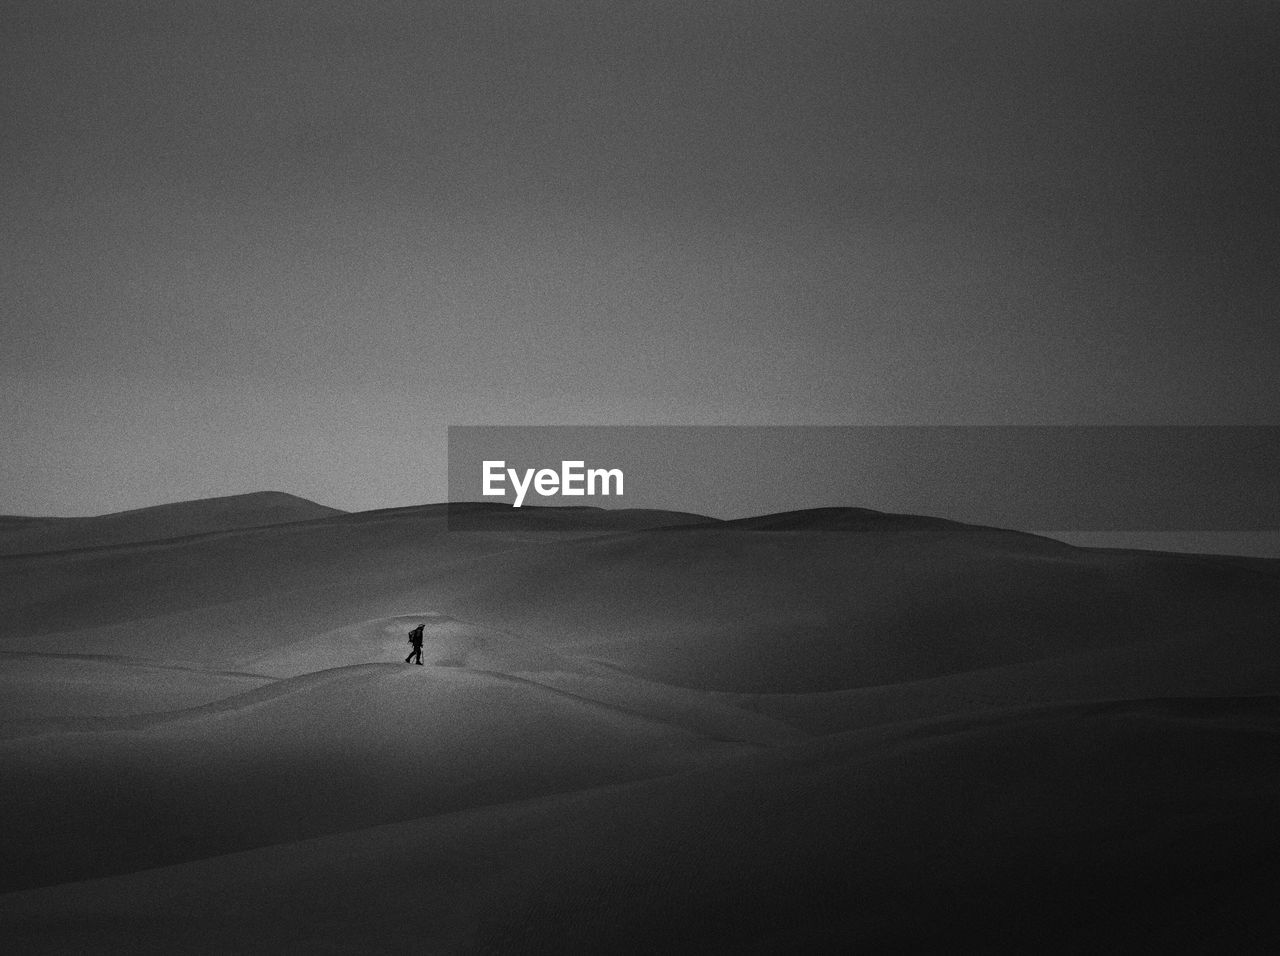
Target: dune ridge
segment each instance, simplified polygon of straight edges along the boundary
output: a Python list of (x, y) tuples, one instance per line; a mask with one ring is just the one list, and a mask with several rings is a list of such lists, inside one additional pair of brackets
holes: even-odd
[(284, 492), (257, 492), (210, 499), (154, 506), (86, 518), (64, 518), (0, 516), (0, 555), (54, 552), (113, 546), (215, 533), (243, 528), (271, 526), (291, 522), (321, 519), (344, 513), (338, 510)]

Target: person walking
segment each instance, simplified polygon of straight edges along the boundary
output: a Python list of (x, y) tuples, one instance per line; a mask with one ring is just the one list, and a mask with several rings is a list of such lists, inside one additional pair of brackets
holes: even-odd
[(416, 664), (423, 665), (422, 656), (423, 635), (425, 624), (420, 624), (409, 633), (408, 640), (413, 649), (410, 654), (405, 660), (406, 663), (414, 662), (416, 656)]

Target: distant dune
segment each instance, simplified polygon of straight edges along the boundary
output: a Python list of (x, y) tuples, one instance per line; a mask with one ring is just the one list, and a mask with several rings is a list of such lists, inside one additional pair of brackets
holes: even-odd
[(496, 503), (464, 503), (440, 506), (448, 516), (450, 531), (498, 531), (508, 534), (523, 530), (543, 532), (566, 531), (628, 531), (718, 523), (716, 519), (692, 513), (654, 509), (606, 509), (595, 507), (560, 507), (524, 506), (519, 509)]
[(329, 517), (343, 512), (288, 494), (277, 492), (261, 492), (156, 506), (88, 518), (57, 518), (0, 516), (0, 554), (47, 552), (116, 545), (210, 533)]
[(1100, 547), (1116, 549), (1137, 549), (1159, 551), (1188, 552), (1273, 558), (1280, 558), (1280, 531), (1279, 530), (1210, 532), (1206, 531), (1167, 532), (1113, 532), (1043, 531), (1044, 535), (1081, 547)]
[[(0, 813), (9, 833), (0, 860), (0, 947), (13, 952), (341, 951), (418, 952), (1273, 952), (1280, 949), (1274, 894), (1280, 887), (1280, 561), (1081, 548), (1030, 534), (843, 507), (724, 521), (675, 512), (436, 505), (349, 514), (267, 494), (109, 515), (134, 537), (0, 558)], [(408, 629), (424, 624), (423, 667), (406, 664)]]
[(722, 522), (723, 526), (737, 529), (760, 531), (857, 531), (918, 530), (993, 530), (934, 517), (886, 513), (870, 509), (827, 507), (741, 518)]

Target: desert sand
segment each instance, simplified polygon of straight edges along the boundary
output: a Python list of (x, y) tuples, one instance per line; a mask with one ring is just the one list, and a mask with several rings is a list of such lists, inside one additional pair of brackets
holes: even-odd
[[(0, 820), (0, 949), (7, 952), (1029, 952), (1280, 952), (1280, 560), (1077, 547), (1024, 533), (845, 507), (724, 521), (675, 512), (522, 507), (440, 505), (347, 514), (286, 495), (264, 493), (81, 519), (0, 518)], [(408, 630), (424, 623), (424, 667), (406, 664)]]

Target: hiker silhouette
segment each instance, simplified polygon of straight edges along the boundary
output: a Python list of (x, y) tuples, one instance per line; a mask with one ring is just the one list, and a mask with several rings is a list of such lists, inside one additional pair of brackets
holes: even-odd
[(416, 664), (422, 665), (422, 650), (424, 625), (420, 624), (409, 633), (408, 640), (413, 649), (409, 655), (405, 660), (406, 663), (414, 662), (416, 656)]

